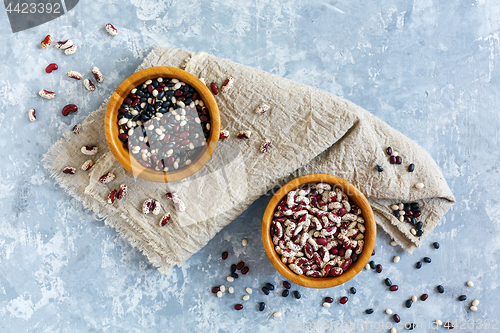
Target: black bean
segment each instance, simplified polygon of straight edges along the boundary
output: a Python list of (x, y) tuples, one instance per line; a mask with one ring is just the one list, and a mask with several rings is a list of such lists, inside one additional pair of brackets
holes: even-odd
[(416, 235), (418, 237), (422, 236), (423, 234), (423, 230), (417, 230)]
[(151, 117), (150, 115), (149, 117), (147, 113), (142, 113), (141, 116), (142, 120), (146, 121), (152, 118)]
[(171, 87), (175, 86), (175, 83), (171, 82), (167, 82), (169, 83), (166, 83), (166, 87)]
[(408, 330), (413, 330), (415, 326), (415, 324), (413, 323), (408, 323), (405, 325)]
[(411, 205), (409, 203), (405, 203), (404, 206), (404, 210), (405, 212), (411, 210)]
[(420, 261), (416, 263), (415, 268), (420, 269), (422, 267), (422, 263)]
[(464, 301), (468, 298), (467, 297), (466, 295), (462, 295), (458, 297), (458, 300), (460, 301)]
[(390, 287), (391, 285), (392, 287), (392, 281), (388, 278), (385, 279), (385, 284)]
[(178, 89), (185, 92), (189, 91), (189, 87), (186, 83), (186, 85), (180, 87), (182, 88)]
[(423, 225), (423, 223), (421, 222), (417, 222), (416, 225), (416, 229), (418, 230), (422, 229)]
[(413, 172), (415, 168), (415, 166), (413, 163), (409, 165), (408, 168), (408, 172)]
[(140, 90), (137, 90), (136, 93), (137, 96), (142, 97), (144, 96), (144, 92)]
[(350, 290), (351, 294), (356, 294), (356, 288), (355, 287), (351, 287)]
[(440, 293), (444, 293), (444, 287), (441, 285), (439, 285), (436, 287), (438, 292)]
[(290, 290), (287, 289), (283, 290), (282, 295), (282, 297), (287, 297), (289, 295), (289, 291)]
[(266, 287), (262, 287), (262, 291), (265, 295), (269, 295), (269, 291)]
[(140, 116), (142, 115), (138, 114), (132, 118), (133, 121), (137, 121), (138, 120), (142, 117)]
[(415, 217), (411, 217), (411, 224), (414, 226), (418, 225), (417, 224), (416, 218)]
[(140, 100), (141, 103), (146, 102), (147, 102), (148, 98), (146, 97), (141, 97)]
[(125, 114), (123, 113), (119, 113), (117, 117), (118, 121), (119, 120), (125, 117)]
[(151, 112), (154, 112), (155, 110), (153, 105), (149, 104), (147, 106), (147, 110)]
[(274, 285), (270, 283), (266, 283), (265, 286), (267, 289), (271, 291), (275, 289)]
[(399, 219), (400, 215), (399, 210), (394, 210), (393, 213), (397, 219), (398, 217)]
[(418, 210), (419, 210), (419, 203), (415, 202), (414, 202), (410, 204), (411, 208), (411, 210), (415, 211)]
[(132, 119), (133, 117), (133, 116), (130, 112), (126, 112), (125, 114), (124, 112), (124, 116), (129, 119)]
[(368, 309), (364, 311), (366, 312), (364, 313), (369, 314), (371, 314), (375, 311), (372, 309)]
[(406, 307), (409, 308), (411, 307), (413, 302), (411, 301), (413, 300), (409, 299), (406, 301)]
[(145, 92), (145, 97), (149, 98), (150, 97), (152, 96), (151, 93), (147, 92)]
[(173, 96), (175, 92), (176, 91), (171, 90), (167, 90), (166, 92), (165, 90), (165, 95), (168, 96)]
[(233, 273), (230, 274), (230, 276), (236, 279), (239, 277), (238, 274), (233, 272)]
[(379, 172), (383, 172), (383, 168), (379, 165), (376, 165), (376, 170)]
[(301, 297), (301, 296), (300, 292), (296, 290), (297, 291), (293, 291), (293, 295), (296, 299), (300, 299)]
[(259, 305), (259, 309), (258, 307), (259, 311), (264, 311), (265, 307), (265, 303), (264, 302), (260, 302)]
[(164, 92), (163, 90), (159, 92), (156, 98), (159, 100), (162, 100), (165, 95), (165, 90)]
[(128, 108), (129, 104), (125, 104), (125, 103), (121, 105), (121, 108)]
[(158, 87), (159, 85), (159, 83), (156, 79), (152, 81), (152, 83), (154, 87)]
[(427, 257), (425, 257), (424, 256), (423, 261), (427, 263), (431, 263), (431, 258)]
[(369, 264), (369, 265), (371, 269), (375, 269), (376, 265), (375, 265), (374, 261), (370, 261)]
[(439, 249), (440, 248), (440, 244), (438, 242), (434, 242), (433, 245), (435, 249)]

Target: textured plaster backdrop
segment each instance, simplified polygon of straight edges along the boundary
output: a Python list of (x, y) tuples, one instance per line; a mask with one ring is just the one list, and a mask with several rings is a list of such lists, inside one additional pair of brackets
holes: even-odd
[[(1, 58), (0, 77), (0, 303), (0, 332), (285, 332), (299, 327), (299, 323), (323, 323), (310, 331), (334, 331), (331, 323), (364, 320), (393, 323), (384, 310), (389, 307), (406, 322), (420, 322), (425, 326), (417, 331), (426, 332), (429, 321), (452, 319), (500, 320), (498, 261), (500, 254), (499, 134), (500, 1), (383, 0), (375, 1), (216, 0), (212, 1), (178, 0), (82, 0), (70, 13), (38, 27), (12, 35), (5, 11), (0, 9)], [(423, 146), (437, 161), (458, 200), (421, 248), (410, 255), (390, 246), (390, 239), (379, 229), (374, 260), (385, 267), (382, 274), (364, 270), (346, 285), (326, 290), (299, 289), (303, 296), (300, 300), (279, 297), (282, 287), (267, 297), (260, 292), (261, 283), (282, 281), (265, 256), (260, 238), (260, 220), (270, 196), (263, 196), (182, 267), (176, 269), (168, 276), (161, 276), (140, 253), (56, 186), (42, 166), (41, 156), (67, 131), (97, 108), (157, 44), (211, 53), (331, 92), (357, 103)], [(234, 281), (235, 293), (218, 300), (208, 289), (224, 283), (231, 264), (243, 259), (251, 269), (250, 274)], [(81, 82), (71, 81), (64, 74), (71, 68), (89, 77), (92, 66), (98, 66), (106, 78), (93, 94), (86, 91)], [(79, 50), (71, 57), (52, 47), (43, 51), (39, 43), (49, 33), (55, 41), (73, 39)], [(431, 297), (407, 310), (403, 303), (411, 296), (426, 293)], [(78, 104), (79, 112), (63, 118), (59, 110), (68, 103)], [(343, 328), (335, 332), (388, 332), (387, 328)], [(56, 100), (44, 100), (36, 95), (41, 88), (58, 92)], [(337, 303), (352, 285), (359, 291), (344, 306)], [(388, 292), (382, 281), (386, 276), (401, 287), (397, 293)], [(333, 296), (337, 300), (329, 310), (320, 306), (323, 296)], [(412, 267), (423, 256), (430, 256), (434, 261), (417, 270)], [(103, 30), (110, 21), (120, 32), (113, 38)], [(47, 75), (43, 68), (50, 62), (58, 62), (59, 70)], [(26, 113), (31, 106), (37, 109), (37, 121), (31, 124)], [(249, 301), (241, 301), (245, 286), (254, 290)], [(477, 313), (468, 310), (471, 300), (481, 300)], [(267, 302), (266, 312), (255, 311), (259, 301)], [(445, 294), (437, 294), (434, 288), (439, 283), (446, 288)], [(219, 255), (226, 249), (231, 256), (223, 263)], [(246, 306), (241, 312), (232, 309), (233, 305), (242, 302)], [(468, 294), (468, 302), (457, 302), (457, 295)], [(438, 251), (429, 246), (433, 240), (442, 243)], [(272, 311), (283, 311), (282, 318), (269, 317)], [(395, 254), (402, 256), (399, 264), (390, 262)], [(376, 312), (369, 316), (362, 312), (371, 306)], [(473, 289), (464, 285), (468, 279), (475, 281)], [(250, 244), (244, 249), (240, 241), (246, 237)], [(476, 325), (471, 331), (490, 331)]]

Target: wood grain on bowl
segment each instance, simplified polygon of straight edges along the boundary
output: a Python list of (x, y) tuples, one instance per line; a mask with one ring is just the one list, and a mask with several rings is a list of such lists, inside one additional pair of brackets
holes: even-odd
[[(376, 237), (376, 224), (373, 212), (369, 203), (365, 196), (353, 185), (344, 179), (328, 174), (311, 174), (296, 178), (281, 187), (271, 199), (265, 211), (263, 218), (261, 231), (264, 248), (267, 255), (271, 263), (277, 271), (287, 279), (301, 286), (312, 288), (328, 288), (340, 285), (351, 279), (361, 271), (368, 262), (374, 248)], [(364, 248), (361, 254), (358, 255), (357, 261), (350, 266), (343, 274), (337, 277), (327, 277), (315, 278), (303, 275), (298, 275), (294, 273), (281, 261), (280, 256), (276, 253), (271, 234), (270, 229), (277, 206), (289, 191), (294, 190), (308, 184), (315, 184), (317, 183), (326, 183), (339, 188), (347, 194), (350, 200), (362, 210), (362, 216), (365, 221)]]
[[(155, 182), (168, 182), (177, 181), (187, 177), (195, 173), (205, 165), (211, 157), (216, 148), (219, 139), (220, 125), (220, 116), (218, 107), (214, 97), (208, 88), (197, 78), (193, 75), (183, 70), (176, 68), (159, 66), (161, 67), (153, 67), (142, 70), (130, 76), (120, 84), (111, 97), (107, 107), (104, 124), (106, 137), (110, 150), (118, 161), (126, 170), (143, 179)], [(132, 89), (150, 79), (158, 78), (159, 77), (175, 78), (190, 85), (197, 91), (208, 110), (210, 115), (210, 134), (207, 140), (207, 145), (192, 163), (187, 167), (174, 171), (169, 172), (157, 171), (143, 167), (129, 152), (126, 146), (118, 139), (119, 131), (119, 127), (117, 121), (118, 110), (122, 103)]]

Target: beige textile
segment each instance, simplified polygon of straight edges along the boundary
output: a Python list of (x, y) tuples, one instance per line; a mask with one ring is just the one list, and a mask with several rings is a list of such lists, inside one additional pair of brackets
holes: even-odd
[[(282, 184), (295, 176), (317, 172), (333, 174), (348, 180), (361, 190), (369, 199), (374, 210), (378, 224), (406, 250), (411, 252), (422, 243), (455, 201), (454, 197), (436, 163), (420, 146), (355, 104), (315, 88), (294, 82), (260, 70), (239, 64), (204, 53), (194, 53), (183, 50), (158, 47), (145, 58), (138, 70), (154, 66), (171, 66), (181, 68), (206, 81), (222, 84), (228, 76), (234, 76), (234, 86), (229, 91), (216, 96), (221, 115), (221, 128), (231, 131), (230, 137), (220, 142), (211, 160), (196, 174), (179, 182), (164, 184), (148, 182), (133, 176), (121, 167), (110, 152), (105, 139), (103, 122), (107, 101), (84, 121), (81, 134), (67, 133), (45, 155), (45, 165), (62, 188), (114, 228), (134, 246), (142, 251), (153, 265), (167, 275), (175, 265), (182, 264), (239, 215), (255, 200), (275, 186)], [(392, 213), (389, 206), (398, 202), (420, 202), (424, 234), (419, 238), (411, 235), (409, 223), (401, 223)], [(89, 157), (80, 152), (83, 145), (98, 145), (99, 153), (93, 157), (96, 164), (89, 172), (82, 171), (80, 167)], [(142, 201), (152, 198), (162, 203), (163, 211), (159, 216), (141, 214)], [(118, 187), (125, 182), (130, 189), (127, 197), (110, 205), (106, 202), (109, 191)], [(176, 211), (171, 201), (164, 196), (167, 191), (176, 191), (187, 206), (186, 212)], [(403, 157), (403, 165), (391, 165), (385, 151), (389, 145)], [(101, 184), (98, 178), (109, 170), (117, 176), (110, 184)], [(164, 227), (159, 227), (159, 218), (167, 211), (172, 214), (172, 222)], [(263, 155), (259, 150), (260, 144), (266, 139), (272, 140), (272, 148)], [(240, 130), (251, 130), (252, 134), (249, 140), (236, 139), (236, 132)], [(253, 112), (263, 102), (271, 107), (267, 114), (260, 115)], [(67, 166), (78, 168), (75, 175), (62, 174), (61, 169)], [(415, 163), (415, 170), (412, 174), (406, 170), (409, 163)], [(426, 185), (423, 189), (415, 189), (414, 184), (421, 182)], [(379, 173), (374, 169), (377, 164), (385, 169)]]

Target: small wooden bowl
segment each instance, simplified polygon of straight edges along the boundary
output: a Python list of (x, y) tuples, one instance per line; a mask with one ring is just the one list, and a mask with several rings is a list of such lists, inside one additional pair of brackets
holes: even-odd
[[(105, 126), (105, 133), (109, 148), (120, 164), (128, 171), (136, 176), (149, 181), (158, 182), (171, 182), (180, 180), (193, 174), (199, 170), (211, 157), (216, 148), (219, 139), (220, 131), (220, 117), (219, 110), (214, 97), (210, 90), (197, 78), (191, 74), (181, 69), (170, 67), (152, 67), (140, 71), (130, 76), (120, 84), (111, 97), (106, 110), (104, 126)], [(123, 143), (118, 137), (119, 133), (119, 126), (117, 122), (118, 111), (123, 101), (132, 89), (150, 79), (158, 78), (159, 77), (175, 78), (190, 85), (196, 90), (203, 101), (210, 115), (210, 119), (211, 131), (205, 147), (192, 162), (188, 167), (169, 172), (157, 171), (143, 167), (129, 152)]]
[[(294, 179), (283, 186), (277, 192), (271, 199), (264, 213), (261, 232), (264, 248), (267, 255), (272, 264), (279, 273), (287, 279), (301, 286), (312, 288), (328, 288), (340, 285), (348, 281), (360, 272), (366, 265), (371, 255), (374, 248), (376, 237), (376, 224), (373, 212), (369, 203), (365, 196), (353, 185), (344, 179), (332, 175), (324, 174), (308, 174)], [(358, 257), (357, 261), (348, 268), (341, 276), (333, 277), (314, 278), (303, 275), (298, 275), (293, 272), (281, 261), (280, 257), (275, 251), (270, 232), (270, 228), (276, 208), (285, 195), (289, 192), (307, 184), (319, 183), (320, 182), (327, 183), (335, 187), (342, 189), (354, 203), (361, 208), (366, 228), (364, 240), (365, 244), (362, 252)]]

